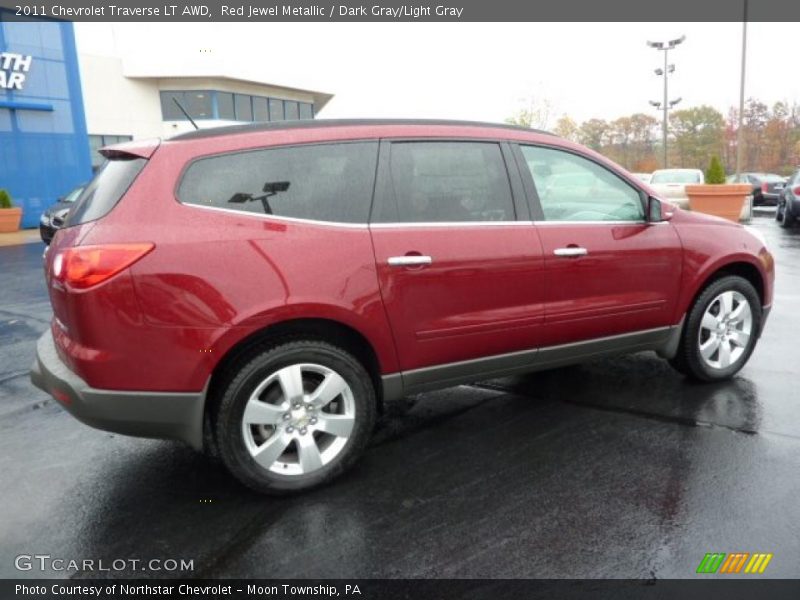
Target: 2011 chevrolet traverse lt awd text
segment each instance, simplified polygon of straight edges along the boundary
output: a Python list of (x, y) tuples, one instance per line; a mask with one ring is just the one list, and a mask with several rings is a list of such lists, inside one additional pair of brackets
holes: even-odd
[(741, 225), (671, 207), (626, 171), (592, 151), (547, 133), (508, 126), (440, 121), (315, 121), (199, 130), (164, 141), (132, 142), (103, 149), (107, 163), (83, 192), (45, 257), (46, 278), (54, 313), (50, 330), (40, 339), (31, 379), (81, 421), (99, 428), (125, 434), (183, 440), (198, 449), (213, 449), (235, 477), (256, 490), (275, 493), (304, 489), (326, 482), (352, 465), (365, 446), (383, 403), (404, 395), (491, 377), (558, 366), (610, 354), (654, 350), (688, 377), (709, 382), (730, 377), (745, 365), (764, 326), (773, 296), (773, 260), (761, 237)]

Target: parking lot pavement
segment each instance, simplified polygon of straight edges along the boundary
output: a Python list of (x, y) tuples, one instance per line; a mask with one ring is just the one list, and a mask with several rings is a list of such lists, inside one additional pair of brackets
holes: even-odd
[[(768, 237), (778, 269), (774, 308), (763, 337), (751, 361), (733, 381), (714, 385), (691, 385), (651, 353), (623, 357), (521, 377), (489, 381), (424, 395), (393, 405), (381, 423), (372, 445), (356, 468), (329, 487), (296, 498), (264, 498), (244, 490), (219, 467), (179, 444), (122, 437), (84, 427), (26, 381), (36, 337), (46, 326), (50, 313), (41, 274), (39, 245), (0, 248), (0, 483), (0, 577), (40, 575), (13, 569), (15, 555), (38, 553), (74, 559), (194, 558), (194, 576), (290, 577), (692, 577), (705, 552), (773, 552), (766, 577), (795, 577), (800, 556), (800, 418), (796, 340), (800, 338), (800, 324), (793, 310), (800, 302), (800, 229), (784, 232), (767, 216), (752, 223)], [(187, 573), (123, 572), (130, 575), (187, 575)], [(49, 576), (91, 576), (97, 574), (50, 572)]]

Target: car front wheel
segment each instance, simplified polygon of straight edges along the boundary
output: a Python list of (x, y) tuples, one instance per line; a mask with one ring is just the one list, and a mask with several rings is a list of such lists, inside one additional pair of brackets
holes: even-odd
[(678, 371), (700, 381), (716, 381), (730, 378), (742, 368), (749, 358), (755, 346), (760, 329), (762, 317), (761, 303), (758, 294), (750, 282), (740, 276), (725, 276), (713, 282), (701, 293), (688, 313), (678, 352), (671, 362)]
[(256, 491), (277, 494), (305, 490), (328, 482), (352, 466), (367, 444), (375, 421), (375, 394), (371, 378), (361, 364), (346, 351), (324, 342), (311, 340), (300, 340), (277, 345), (239, 366), (223, 391), (216, 418), (216, 437), (223, 463), (236, 478)]

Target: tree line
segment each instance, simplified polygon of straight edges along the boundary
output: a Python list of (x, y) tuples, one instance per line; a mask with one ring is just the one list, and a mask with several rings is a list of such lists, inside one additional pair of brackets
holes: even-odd
[[(650, 172), (663, 166), (662, 135), (662, 120), (651, 115), (638, 113), (612, 120), (594, 118), (578, 123), (567, 115), (561, 115), (550, 128), (551, 104), (534, 102), (507, 122), (540, 129), (549, 129), (559, 136), (585, 145), (603, 154), (633, 172)], [(744, 105), (742, 132), (743, 149), (742, 171), (770, 172), (788, 175), (800, 167), (800, 103), (777, 102), (771, 107), (752, 97)], [(670, 167), (698, 168), (705, 170), (714, 154), (720, 158), (727, 173), (735, 172), (738, 120), (738, 109), (732, 107), (725, 116), (712, 106), (703, 105), (695, 107), (670, 111), (668, 123), (668, 159)]]

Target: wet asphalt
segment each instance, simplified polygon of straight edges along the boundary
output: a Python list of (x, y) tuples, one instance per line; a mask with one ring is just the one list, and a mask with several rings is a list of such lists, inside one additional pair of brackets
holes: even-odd
[(732, 382), (710, 385), (690, 384), (652, 353), (610, 359), (533, 375), (490, 381), (423, 395), (390, 405), (365, 456), (352, 471), (326, 488), (293, 498), (270, 499), (247, 491), (214, 463), (177, 443), (128, 438), (91, 429), (75, 420), (27, 381), (37, 336), (49, 326), (50, 310), (41, 270), (42, 245), (34, 244), (0, 249), (0, 578), (110, 576), (82, 571), (16, 571), (13, 560), (19, 554), (44, 554), (67, 559), (193, 559), (194, 572), (170, 573), (126, 569), (114, 575), (274, 578), (496, 577), (511, 578), (691, 578), (706, 552), (773, 552), (765, 577), (800, 576), (800, 318), (800, 229), (782, 231), (766, 212), (752, 221), (767, 237), (778, 264), (775, 303), (767, 328), (749, 363)]

